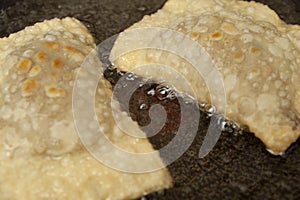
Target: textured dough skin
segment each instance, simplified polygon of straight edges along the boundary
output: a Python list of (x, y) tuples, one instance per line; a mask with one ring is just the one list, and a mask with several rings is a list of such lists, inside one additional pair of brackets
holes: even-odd
[[(114, 55), (122, 49), (122, 44), (127, 41), (126, 46), (135, 41), (126, 32), (136, 29), (153, 27), (168, 28), (186, 34), (205, 48), (223, 77), (225, 87), (227, 104), (226, 109), (226, 117), (240, 124), (248, 126), (255, 135), (263, 141), (269, 151), (276, 155), (283, 153), (300, 135), (300, 102), (299, 98), (300, 74), (300, 27), (296, 25), (289, 25), (280, 20), (276, 13), (267, 6), (259, 3), (230, 0), (169, 0), (161, 10), (150, 16), (145, 16), (142, 20), (120, 34), (112, 51), (111, 58), (115, 59)], [(120, 69), (129, 71), (140, 64), (155, 63), (164, 64), (179, 71), (191, 84), (199, 101), (211, 103), (210, 96), (203, 80), (187, 62), (177, 56), (156, 50), (138, 50), (122, 56), (113, 61)], [(181, 89), (181, 84), (159, 71), (156, 76), (165, 78), (177, 88)], [(142, 71), (137, 73), (146, 76)], [(183, 89), (183, 91), (190, 92), (190, 90)], [(168, 37), (172, 42), (172, 36)]]
[[(123, 173), (105, 166), (95, 159), (82, 145), (75, 130), (72, 112), (72, 93), (74, 80), (80, 65), (86, 56), (95, 46), (93, 39), (85, 27), (77, 20), (73, 18), (66, 18), (62, 19), (53, 19), (38, 23), (8, 37), (0, 39), (0, 158), (0, 199), (98, 199), (129, 199), (136, 198), (150, 192), (171, 186), (171, 178), (166, 168), (151, 173), (137, 174)], [(96, 100), (97, 117), (102, 121), (102, 127), (113, 141), (119, 145), (134, 152), (145, 152), (154, 151), (151, 145), (146, 139), (137, 140), (126, 135), (116, 127), (109, 110), (111, 93), (110, 88), (99, 88)], [(157, 162), (162, 162), (158, 154), (157, 155)], [(105, 78), (101, 77), (100, 81), (105, 82)], [(128, 116), (124, 115), (120, 120)]]

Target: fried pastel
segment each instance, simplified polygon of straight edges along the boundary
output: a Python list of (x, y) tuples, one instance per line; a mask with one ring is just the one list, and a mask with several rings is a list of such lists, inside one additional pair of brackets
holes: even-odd
[[(0, 39), (0, 110), (0, 192), (0, 199), (132, 199), (153, 191), (171, 186), (171, 179), (167, 170), (165, 169), (143, 174), (134, 174), (117, 171), (104, 165), (94, 158), (83, 146), (76, 132), (72, 112), (72, 93), (76, 72), (85, 58), (95, 46), (93, 39), (87, 30), (80, 22), (73, 18), (66, 18), (62, 19), (54, 19), (38, 23), (8, 37)], [(137, 140), (126, 135), (117, 128), (109, 109), (112, 92), (107, 88), (98, 88), (96, 103), (97, 114), (103, 128), (111, 139), (121, 146), (137, 153), (141, 151), (154, 151), (150, 143), (145, 139)], [(162, 162), (157, 153), (156, 162)], [(125, 114), (119, 120), (127, 117)], [(105, 82), (102, 76), (100, 81)], [(113, 151), (110, 157), (114, 157)]]
[[(210, 95), (203, 79), (192, 67), (188, 62), (179, 56), (159, 50), (139, 49), (117, 57), (124, 47), (133, 44), (138, 38), (141, 43), (144, 35), (127, 34), (131, 31), (155, 27), (170, 29), (185, 34), (204, 48), (212, 58), (215, 66), (221, 74), (223, 78), (226, 97), (226, 118), (243, 125), (247, 125), (254, 134), (262, 140), (270, 152), (277, 155), (284, 152), (300, 135), (300, 67), (300, 27), (296, 25), (289, 25), (280, 20), (276, 13), (268, 7), (260, 3), (231, 0), (169, 0), (161, 10), (150, 16), (145, 16), (142, 20), (120, 34), (112, 50), (111, 59), (121, 70), (129, 71), (142, 64), (157, 63), (166, 65), (178, 71), (187, 79), (200, 102), (211, 103)], [(163, 77), (176, 88), (190, 93), (190, 89), (181, 88), (181, 84), (175, 78), (162, 71), (151, 73), (152, 78)], [(183, 41), (170, 35), (162, 39), (162, 33), (152, 37), (175, 44)], [(136, 71), (141, 75), (147, 76), (145, 71)], [(191, 52), (191, 57), (196, 56)], [(189, 51), (188, 48), (181, 51)]]

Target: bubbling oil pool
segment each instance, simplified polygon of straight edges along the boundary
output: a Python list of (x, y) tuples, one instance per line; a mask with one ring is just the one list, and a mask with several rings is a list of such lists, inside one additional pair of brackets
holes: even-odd
[[(198, 103), (196, 99), (189, 95), (185, 93), (179, 91), (174, 87), (164, 82), (156, 82), (150, 79), (146, 79), (139, 76), (134, 73), (130, 72), (126, 73), (127, 72), (120, 71), (111, 64), (104, 72), (104, 77), (112, 84), (113, 88), (121, 89), (123, 88), (130, 87), (130, 82), (134, 82), (138, 83), (139, 87), (137, 90), (141, 90), (148, 98), (152, 99), (146, 103), (142, 101), (138, 106), (138, 110), (143, 111), (148, 111), (147, 115), (152, 105), (153, 105), (153, 98), (156, 99), (155, 101), (168, 107), (173, 103), (177, 104), (178, 111), (174, 111), (172, 115), (175, 114), (175, 118), (180, 119), (180, 106), (178, 103), (177, 98), (181, 98), (186, 105), (191, 105), (195, 109), (205, 114), (207, 119), (216, 118), (218, 125), (223, 132), (231, 133), (235, 136), (242, 135), (244, 131), (248, 131), (248, 127), (241, 126), (232, 121), (225, 119), (222, 115), (218, 115), (216, 108), (212, 105), (205, 103)], [(131, 118), (139, 124), (141, 124), (139, 121), (131, 111), (128, 112)], [(122, 95), (118, 95), (115, 99), (122, 98)], [(121, 84), (117, 82), (122, 78)], [(176, 132), (176, 130), (172, 130), (171, 132)], [(139, 92), (135, 91), (135, 93), (141, 93)], [(131, 98), (130, 102), (133, 100)]]

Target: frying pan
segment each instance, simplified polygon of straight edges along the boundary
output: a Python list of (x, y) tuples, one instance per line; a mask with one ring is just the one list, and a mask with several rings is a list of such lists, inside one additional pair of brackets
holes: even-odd
[[(264, 146), (251, 132), (240, 135), (235, 135), (228, 133), (224, 133), (211, 153), (203, 159), (198, 159), (198, 152), (208, 127), (209, 120), (205, 116), (201, 116), (197, 137), (188, 151), (179, 159), (168, 167), (174, 181), (174, 188), (150, 194), (141, 199), (300, 199), (300, 140), (293, 144), (284, 156), (273, 156), (266, 151)], [(0, 6), (0, 37), (8, 36), (9, 34), (20, 30), (39, 21), (56, 17), (74, 16), (83, 22), (94, 36), (97, 44), (109, 37), (120, 32), (129, 26), (138, 21), (145, 15), (154, 12), (164, 4), (165, 0), (84, 0), (42, 0), (2, 0)], [(300, 24), (300, 6), (297, 0), (260, 0), (258, 1), (268, 5), (277, 12), (282, 19), (289, 23)], [(161, 137), (150, 142), (155, 146), (165, 143), (165, 138)]]

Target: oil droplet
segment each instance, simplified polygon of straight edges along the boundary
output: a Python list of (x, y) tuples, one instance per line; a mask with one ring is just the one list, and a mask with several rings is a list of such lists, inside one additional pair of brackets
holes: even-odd
[(152, 89), (148, 91), (147, 94), (147, 95), (154, 96), (155, 95), (155, 91), (156, 90)]
[(116, 73), (120, 76), (124, 76), (126, 74), (124, 72), (120, 71), (119, 71)]
[(177, 96), (175, 92), (174, 91), (170, 91), (167, 97), (168, 99), (172, 100), (176, 99)]
[(206, 104), (207, 103), (199, 103), (200, 110), (201, 108), (203, 110), (205, 108)]
[(146, 104), (141, 104), (140, 107), (141, 110), (147, 110), (148, 109), (148, 105)]
[(130, 81), (134, 81), (137, 77), (134, 73), (127, 73), (126, 78), (126, 80)]
[(169, 88), (165, 86), (160, 86), (156, 88), (156, 96), (159, 100), (163, 100), (167, 99), (170, 92), (171, 91), (170, 88)]
[(222, 131), (230, 133), (234, 132), (233, 131), (231, 122), (227, 121), (223, 121), (222, 124)]
[(210, 117), (214, 114), (216, 113), (216, 109), (213, 105), (207, 104), (205, 106), (205, 110), (209, 117)]

